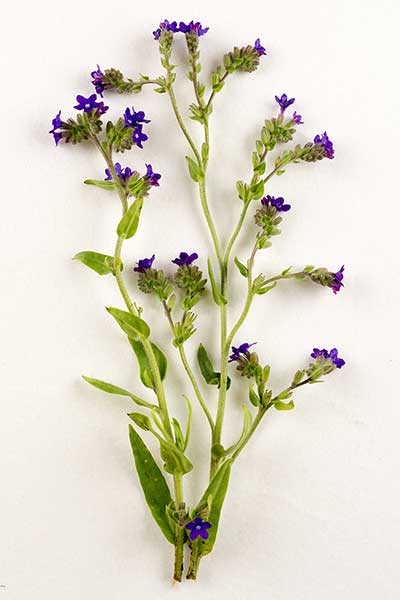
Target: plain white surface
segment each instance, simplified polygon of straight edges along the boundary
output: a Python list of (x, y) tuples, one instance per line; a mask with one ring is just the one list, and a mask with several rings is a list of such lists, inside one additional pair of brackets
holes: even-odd
[[(2, 347), (0, 555), (0, 599), (15, 600), (167, 598), (258, 600), (334, 600), (341, 599), (392, 600), (398, 597), (400, 536), (398, 353), (399, 260), (398, 255), (398, 2), (349, 0), (245, 4), (205, 1), (194, 11), (181, 1), (142, 3), (84, 3), (73, 0), (56, 6), (49, 1), (6, 4), (3, 8), (1, 63), (2, 92), (1, 331)], [(199, 19), (212, 28), (202, 43), (206, 75), (227, 49), (261, 39), (269, 51), (256, 74), (232, 77), (216, 100), (212, 124), (212, 166), (210, 170), (210, 201), (225, 240), (240, 208), (234, 193), (234, 180), (250, 176), (250, 153), (261, 122), (275, 110), (273, 94), (285, 92), (296, 97), (296, 110), (305, 117), (298, 138), (301, 142), (326, 129), (336, 145), (336, 160), (290, 167), (284, 177), (271, 182), (270, 192), (284, 195), (294, 208), (285, 218), (284, 233), (258, 260), (257, 267), (272, 275), (291, 264), (346, 265), (346, 287), (336, 298), (326, 289), (290, 281), (260, 299), (239, 339), (258, 340), (261, 357), (272, 364), (275, 389), (284, 385), (314, 345), (338, 346), (348, 365), (322, 385), (300, 390), (293, 413), (272, 413), (236, 466), (214, 554), (203, 561), (198, 583), (170, 586), (172, 550), (162, 539), (145, 506), (134, 471), (127, 435), (127, 401), (93, 390), (78, 378), (81, 372), (139, 390), (136, 367), (127, 344), (102, 307), (121, 304), (112, 279), (100, 278), (69, 258), (82, 249), (112, 251), (119, 202), (103, 191), (81, 185), (84, 178), (101, 178), (104, 167), (99, 156), (84, 146), (55, 148), (48, 135), (49, 121), (60, 107), (67, 116), (76, 94), (91, 90), (88, 75), (96, 64), (119, 67), (129, 75), (160, 73), (157, 48), (150, 33), (162, 18)], [(163, 174), (162, 185), (146, 203), (139, 235), (125, 246), (125, 263), (156, 252), (162, 265), (182, 249), (206, 253), (208, 241), (197, 197), (184, 168), (185, 142), (177, 130), (166, 97), (147, 91), (132, 100), (151, 117), (147, 146), (122, 158), (140, 169), (149, 161)], [(208, 436), (202, 415), (197, 410), (190, 456), (203, 466), (188, 477), (187, 497), (193, 503), (205, 486)], [(239, 432), (241, 381), (228, 405), (226, 443)], [(180, 394), (187, 390), (175, 363), (170, 370), (168, 388), (174, 412), (182, 416)], [(216, 314), (203, 313), (198, 323), (205, 333), (196, 337), (215, 349)], [(132, 101), (130, 97), (109, 98), (113, 117)], [(155, 304), (146, 300), (146, 316), (155, 330), (159, 317)], [(182, 75), (178, 81), (183, 104), (189, 100), (190, 88)], [(239, 310), (242, 282), (237, 280), (231, 316)], [(168, 345), (168, 327), (157, 324), (163, 346)], [(248, 244), (243, 238), (236, 251), (245, 260)], [(199, 126), (189, 123), (194, 135), (200, 136)], [(182, 63), (182, 43), (176, 57)], [(134, 276), (127, 276), (134, 292)]]

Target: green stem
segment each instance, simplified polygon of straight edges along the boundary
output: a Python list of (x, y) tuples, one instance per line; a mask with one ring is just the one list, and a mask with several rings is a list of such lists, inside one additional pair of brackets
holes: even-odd
[[(214, 428), (214, 423), (212, 417), (204, 400), (201, 393), (199, 386), (192, 370), (188, 362), (184, 348), (182, 343), (177, 346), (179, 352), (182, 363), (192, 385), (194, 392), (199, 403), (209, 423), (212, 432)], [(175, 327), (174, 323), (172, 319), (171, 312), (168, 307), (166, 301), (163, 301), (163, 304), (173, 336), (175, 336)]]
[[(183, 567), (184, 549), (184, 531), (183, 524), (178, 523), (176, 530), (175, 555), (174, 564), (174, 573), (173, 577), (175, 581), (181, 582), (182, 580)], [(178, 512), (184, 509), (182, 482), (182, 474), (174, 474), (175, 501)]]
[(191, 556), (188, 571), (186, 577), (187, 579), (196, 580), (197, 574), (198, 569), (200, 561), (199, 545), (199, 541), (195, 540), (192, 545)]
[[(206, 109), (208, 110), (216, 93), (215, 91), (212, 91), (210, 95), (209, 99), (206, 105)], [(221, 79), (220, 78), (220, 83), (224, 81), (229, 74), (228, 70), (227, 72), (226, 70), (225, 72)]]
[(170, 99), (173, 110), (177, 121), (179, 125), (195, 156), (199, 166), (201, 167), (202, 163), (200, 155), (186, 127), (181, 116), (177, 103), (175, 95), (172, 84), (168, 84), (167, 87), (167, 92)]

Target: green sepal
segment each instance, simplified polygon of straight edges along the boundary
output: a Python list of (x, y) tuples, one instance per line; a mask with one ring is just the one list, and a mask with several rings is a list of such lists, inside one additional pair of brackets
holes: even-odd
[(175, 535), (173, 530), (170, 525), (166, 512), (167, 507), (171, 504), (172, 500), (169, 488), (163, 475), (160, 469), (154, 460), (149, 450), (140, 437), (131, 425), (129, 425), (129, 436), (138, 475), (145, 497), (146, 501), (155, 520), (164, 534), (166, 538), (171, 544), (175, 544)]
[(84, 184), (91, 185), (98, 187), (105, 190), (111, 191), (115, 190), (116, 186), (114, 182), (112, 181), (96, 180), (88, 179), (84, 181)]
[(121, 310), (113, 307), (107, 307), (106, 309), (114, 318), (120, 326), (123, 331), (131, 338), (136, 339), (145, 339), (149, 337), (150, 333), (150, 329), (146, 322), (142, 319), (126, 311)]
[(231, 469), (231, 460), (229, 459), (221, 466), (212, 479), (199, 502), (196, 511), (206, 504), (209, 504), (211, 495), (211, 509), (208, 518), (212, 525), (212, 527), (208, 530), (209, 536), (207, 540), (202, 543), (200, 550), (200, 554), (203, 555), (210, 553), (214, 546), (217, 534), (219, 521), (222, 508), (228, 487)]
[[(149, 362), (142, 342), (129, 337), (129, 341), (136, 355), (139, 365), (141, 382), (147, 387), (151, 389), (155, 389), (155, 384)], [(160, 377), (162, 381), (165, 379), (168, 365), (166, 356), (156, 344), (151, 343), (154, 355), (159, 369)]]
[(248, 269), (236, 256), (234, 259), (234, 262), (238, 269), (241, 275), (246, 278), (248, 277)]
[[(102, 275), (114, 273), (114, 257), (112, 256), (99, 253), (91, 251), (83, 251), (76, 254), (73, 258), (73, 260), (78, 260), (99, 274)], [(117, 263), (120, 271), (122, 271), (123, 266), (121, 260), (117, 258)]]
[(117, 233), (120, 237), (124, 237), (124, 239), (128, 239), (134, 236), (138, 228), (139, 220), (143, 204), (143, 198), (137, 198), (131, 205), (120, 221), (117, 227)]
[(204, 177), (204, 174), (202, 170), (196, 162), (190, 157), (189, 156), (185, 156), (185, 157), (187, 161), (190, 175), (193, 181), (197, 183)]
[[(220, 386), (221, 377), (220, 373), (215, 371), (211, 361), (207, 352), (203, 344), (200, 344), (197, 353), (197, 358), (200, 370), (207, 384)], [(227, 390), (230, 388), (231, 382), (230, 376), (227, 379)]]
[(85, 381), (91, 385), (107, 393), (117, 395), (125, 396), (131, 398), (136, 404), (152, 409), (158, 409), (158, 407), (154, 405), (143, 400), (134, 394), (120, 387), (104, 381), (98, 379), (92, 378), (85, 376), (81, 376)]

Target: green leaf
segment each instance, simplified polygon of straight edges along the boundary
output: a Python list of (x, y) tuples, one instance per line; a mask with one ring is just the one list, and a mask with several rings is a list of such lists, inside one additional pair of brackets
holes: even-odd
[(86, 376), (82, 376), (85, 381), (98, 389), (110, 394), (125, 396), (130, 398), (138, 405), (153, 409), (153, 408), (157, 408), (156, 406), (143, 400), (137, 396), (130, 392), (120, 387), (104, 381), (98, 379), (92, 378)]
[(204, 177), (204, 174), (202, 170), (199, 166), (191, 157), (187, 156), (184, 158), (186, 158), (188, 165), (190, 175), (193, 181), (198, 182)]
[(273, 403), (275, 408), (278, 410), (291, 410), (295, 408), (295, 406), (293, 400), (291, 400), (287, 403), (285, 403), (281, 401), (278, 400)]
[(213, 548), (216, 539), (221, 512), (228, 487), (231, 469), (231, 460), (227, 460), (219, 469), (209, 484), (198, 504), (198, 508), (209, 502), (209, 497), (212, 496), (211, 507), (209, 518), (212, 526), (209, 530), (209, 537), (202, 545), (200, 549), (201, 555), (208, 554)]
[[(207, 352), (203, 344), (200, 344), (197, 353), (197, 358), (200, 370), (207, 384), (220, 386), (220, 382), (221, 378), (220, 373), (215, 371)], [(231, 380), (228, 376), (227, 383), (227, 389), (229, 389), (231, 384)]]
[(249, 399), (253, 406), (258, 407), (260, 403), (260, 401), (259, 397), (253, 389), (253, 385), (252, 384), (249, 388)]
[(123, 238), (128, 239), (134, 236), (138, 228), (139, 220), (143, 204), (143, 198), (137, 198), (131, 205), (120, 221), (117, 227), (117, 235), (125, 237)]
[[(90, 251), (83, 251), (76, 254), (73, 258), (74, 260), (78, 260), (96, 272), (101, 275), (109, 274), (114, 272), (113, 266), (114, 262), (114, 257), (112, 256)], [(122, 262), (118, 259), (119, 268), (122, 270)]]
[(172, 418), (172, 423), (174, 431), (175, 437), (175, 443), (179, 450), (185, 451), (184, 450), (184, 438), (182, 430), (180, 425), (177, 419), (176, 418)]
[(261, 295), (263, 295), (275, 288), (277, 284), (277, 281), (276, 281), (272, 284), (267, 286), (261, 287), (258, 288), (254, 290), (256, 294)]
[(148, 338), (150, 334), (150, 329), (146, 322), (140, 318), (126, 311), (111, 307), (107, 307), (107, 311), (112, 315), (123, 330), (128, 336), (134, 339), (139, 339)]
[[(155, 384), (149, 362), (142, 342), (129, 337), (129, 341), (136, 355), (139, 365), (140, 373), (140, 377), (143, 384), (150, 389), (154, 389)], [(164, 380), (167, 372), (167, 368), (168, 364), (165, 355), (157, 345), (153, 343), (151, 343), (160, 374), (161, 380)]]
[(194, 468), (192, 464), (182, 451), (168, 443), (161, 438), (159, 438), (160, 446), (160, 453), (161, 457), (164, 461), (164, 468), (168, 473), (173, 474), (185, 474), (189, 472)]
[(102, 189), (111, 191), (115, 189), (115, 183), (112, 181), (96, 180), (88, 179), (84, 181), (84, 184), (91, 185), (98, 187)]
[(128, 413), (129, 418), (139, 427), (144, 430), (149, 431), (151, 431), (152, 428), (150, 418), (147, 416), (137, 412), (132, 412), (134, 413)]
[(226, 304), (227, 303), (226, 299), (222, 297), (217, 285), (216, 282), (213, 271), (212, 264), (210, 259), (209, 257), (207, 262), (208, 266), (208, 271), (210, 279), (212, 291), (213, 298), (215, 302), (217, 305), (221, 305), (222, 303)]
[(237, 267), (242, 276), (244, 276), (246, 279), (248, 276), (248, 270), (246, 266), (243, 263), (242, 264), (236, 256), (234, 259), (235, 264)]
[(171, 544), (175, 544), (175, 535), (171, 527), (166, 514), (166, 508), (172, 501), (170, 491), (163, 475), (147, 447), (132, 426), (130, 424), (129, 431), (130, 441), (139, 478), (145, 497), (146, 501), (155, 520), (167, 539)]
[(250, 190), (252, 194), (254, 200), (258, 200), (263, 196), (264, 192), (264, 180), (260, 180), (260, 181), (252, 186), (251, 186)]

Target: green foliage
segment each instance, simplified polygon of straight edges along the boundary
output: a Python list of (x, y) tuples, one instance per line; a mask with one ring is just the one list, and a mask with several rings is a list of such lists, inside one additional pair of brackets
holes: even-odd
[(219, 521), (229, 482), (231, 470), (231, 460), (227, 460), (218, 470), (210, 482), (198, 504), (197, 509), (198, 510), (205, 504), (209, 504), (211, 497), (211, 508), (209, 514), (209, 520), (213, 526), (209, 530), (209, 538), (202, 544), (200, 552), (202, 556), (211, 552), (215, 543), (218, 530)]
[[(151, 389), (155, 389), (156, 386), (151, 368), (143, 343), (139, 340), (129, 337), (129, 341), (138, 361), (140, 373), (140, 379), (145, 386)], [(167, 372), (168, 364), (166, 356), (156, 344), (150, 343), (157, 363), (161, 381), (165, 379)]]
[(248, 45), (248, 46), (240, 48), (236, 47), (230, 52), (224, 55), (224, 65), (227, 72), (232, 73), (237, 70), (239, 71), (250, 72), (255, 71), (259, 65), (260, 61), (260, 56), (253, 46)]
[(111, 148), (112, 148), (117, 152), (123, 153), (125, 150), (129, 150), (133, 147), (134, 143), (132, 139), (133, 129), (125, 125), (124, 119), (119, 118), (115, 124), (109, 121), (106, 126), (106, 132), (107, 140)]
[(96, 180), (88, 179), (84, 181), (84, 184), (95, 186), (108, 191), (113, 191), (117, 188), (116, 187), (115, 183), (112, 181)]
[(134, 394), (120, 387), (115, 385), (98, 379), (92, 378), (86, 376), (82, 376), (85, 381), (91, 385), (107, 393), (129, 397), (134, 402), (139, 405), (152, 409), (158, 409), (158, 407), (143, 400)]
[[(83, 251), (76, 254), (73, 258), (74, 260), (78, 260), (96, 272), (101, 275), (110, 274), (110, 273), (114, 274), (114, 257), (91, 251)], [(116, 263), (121, 271), (123, 267), (121, 260), (117, 259)]]
[(155, 520), (159, 526), (166, 538), (171, 544), (175, 544), (175, 533), (172, 529), (166, 514), (166, 508), (171, 504), (172, 500), (169, 488), (161, 471), (156, 463), (147, 447), (131, 425), (129, 431), (130, 441), (134, 457), (136, 468), (146, 501)]
[(186, 341), (194, 334), (196, 330), (194, 326), (194, 323), (197, 317), (197, 315), (189, 311), (184, 313), (184, 316), (181, 321), (178, 321), (175, 325), (175, 337), (173, 342), (176, 347), (182, 345)]
[(234, 262), (238, 269), (241, 275), (246, 278), (248, 277), (248, 268), (242, 263), (240, 261), (236, 256), (234, 259)]
[[(221, 378), (221, 374), (215, 371), (211, 361), (207, 352), (203, 344), (200, 344), (197, 353), (197, 360), (202, 374), (207, 384), (212, 385), (216, 385), (220, 388)], [(227, 383), (227, 389), (229, 389), (231, 384), (231, 380), (228, 376)]]
[(137, 198), (131, 205), (122, 218), (119, 223), (117, 227), (117, 234), (121, 237), (128, 239), (134, 236), (137, 231), (141, 212), (143, 204), (143, 198)]
[(131, 338), (135, 340), (138, 339), (140, 340), (149, 337), (150, 333), (150, 329), (146, 322), (142, 319), (126, 311), (111, 307), (108, 307), (106, 310), (111, 314), (120, 326), (123, 331)]
[(204, 177), (204, 174), (201, 168), (191, 157), (187, 156), (186, 155), (186, 160), (188, 164), (189, 173), (193, 181), (197, 183)]

